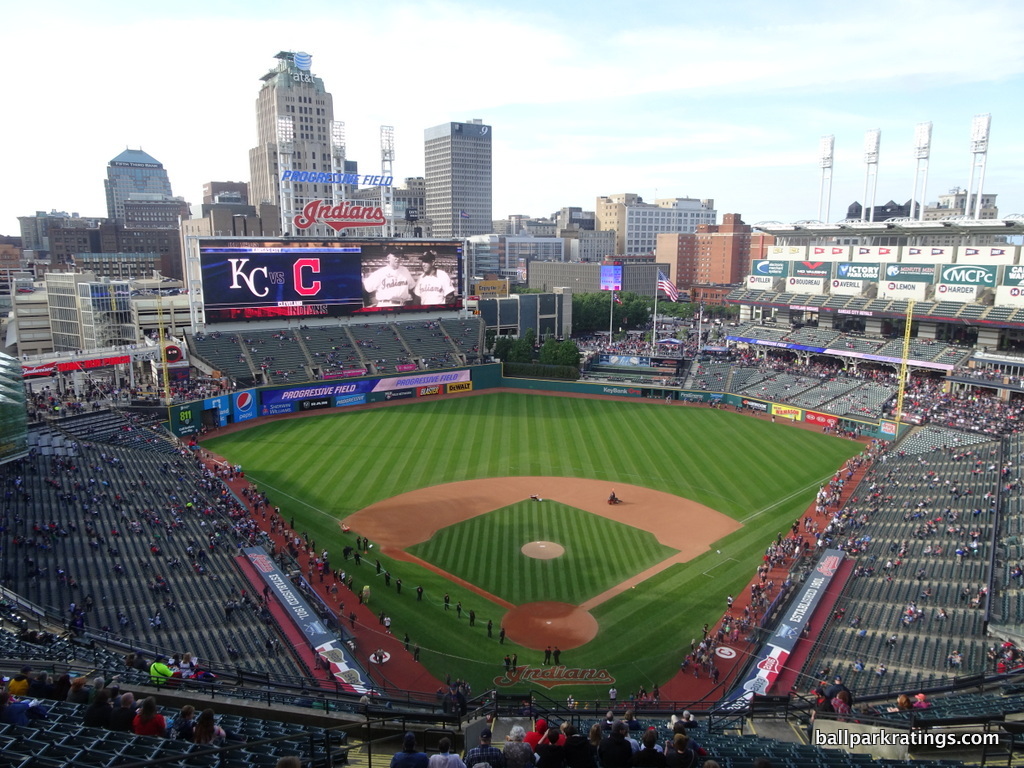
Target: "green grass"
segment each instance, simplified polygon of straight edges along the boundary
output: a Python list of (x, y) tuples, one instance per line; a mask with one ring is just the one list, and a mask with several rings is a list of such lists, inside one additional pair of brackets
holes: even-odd
[[(543, 600), (579, 604), (674, 554), (678, 551), (659, 543), (652, 534), (548, 499), (543, 505), (525, 501), (475, 517), (437, 532), (431, 539), (409, 549), (413, 554), (515, 605)], [(543, 560), (524, 556), (520, 549), (527, 543), (542, 540), (564, 545), (565, 553), (558, 558)]]
[[(619, 694), (670, 677), (702, 624), (715, 621), (723, 612), (725, 594), (744, 588), (768, 543), (803, 513), (823, 480), (862, 446), (850, 441), (714, 409), (673, 407), (651, 402), (628, 403), (527, 394), (493, 394), (275, 422), (205, 442), (210, 449), (239, 464), (297, 526), (334, 552), (340, 549), (338, 520), (379, 500), (426, 486), (477, 478), (530, 475), (584, 477), (610, 483), (633, 483), (697, 501), (745, 523), (743, 528), (715, 543), (712, 552), (667, 570), (594, 609), (601, 630), (593, 642), (562, 654), (567, 666), (607, 667), (618, 680)], [(541, 653), (485, 637), (488, 618), (498, 625), (504, 610), (423, 567), (380, 559), (406, 585), (401, 596), (380, 586), (374, 589), (374, 608), (388, 611), (399, 638), (406, 632), (424, 648), (420, 659), (440, 678), (449, 673), (469, 679), (477, 691), (491, 686), (505, 652), (518, 652), (521, 664), (539, 664)], [(477, 612), (476, 628), (442, 611), (439, 596), (445, 592)], [(581, 702), (594, 695), (585, 688), (555, 688), (556, 697), (572, 692)], [(617, 542), (602, 540), (605, 546), (593, 562), (600, 564)], [(373, 583), (373, 568), (363, 565), (363, 583)], [(414, 585), (425, 587), (425, 601), (415, 602)]]

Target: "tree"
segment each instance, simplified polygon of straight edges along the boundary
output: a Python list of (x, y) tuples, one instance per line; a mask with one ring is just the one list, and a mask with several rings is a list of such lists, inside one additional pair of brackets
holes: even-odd
[(507, 336), (501, 336), (497, 338), (494, 347), (494, 356), (503, 361), (508, 361), (509, 359), (512, 347), (512, 339)]
[(555, 364), (565, 366), (578, 367), (580, 363), (580, 353), (577, 344), (570, 340), (566, 340), (557, 344)]
[(533, 346), (528, 339), (529, 334), (516, 339), (512, 344), (508, 360), (509, 362), (524, 363), (528, 363), (532, 361), (533, 357)]
[(485, 333), (485, 348), (488, 352), (494, 349), (495, 343), (497, 336), (497, 332), (493, 329), (487, 329)]
[(539, 363), (544, 364), (553, 365), (558, 364), (557, 359), (558, 357), (560, 344), (550, 335), (541, 347), (539, 354)]

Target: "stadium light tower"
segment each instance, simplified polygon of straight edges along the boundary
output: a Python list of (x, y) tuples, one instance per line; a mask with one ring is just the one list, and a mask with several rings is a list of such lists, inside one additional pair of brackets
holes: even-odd
[[(393, 178), (393, 162), (395, 153), (394, 126), (381, 125), (380, 130), (381, 162), (381, 174), (385, 179)], [(385, 219), (385, 223), (382, 233), (384, 237), (394, 237), (393, 190), (391, 184), (380, 186), (381, 206)]]
[(915, 130), (915, 154), (916, 162), (914, 188), (911, 200), (911, 209), (908, 216), (912, 221), (915, 217), (914, 207), (918, 198), (918, 184), (921, 183), (920, 202), (918, 206), (918, 220), (923, 220), (925, 203), (932, 128), (932, 122), (917, 123)]
[(279, 189), (281, 224), (281, 234), (290, 234), (292, 222), (294, 215), (294, 196), (293, 181), (283, 179), (290, 175), (283, 172), (292, 170), (292, 165), (294, 154), (294, 122), (291, 116), (281, 115), (277, 117), (276, 138), (279, 169)]
[(819, 147), (819, 165), (822, 171), (819, 193), (818, 220), (825, 222), (830, 221), (830, 201), (832, 186), (832, 179), (834, 156), (834, 135), (822, 136)]
[[(880, 129), (873, 129), (866, 132), (865, 136), (864, 147), (866, 169), (865, 188), (864, 193), (865, 205), (862, 211), (861, 221), (873, 221), (875, 196), (877, 187), (877, 175), (880, 140)], [(870, 212), (865, 220), (866, 211)]]
[(991, 118), (991, 114), (981, 114), (975, 116), (972, 123), (971, 150), (973, 156), (970, 179), (964, 211), (965, 215), (970, 216), (971, 195), (973, 190), (975, 170), (980, 168), (979, 183), (974, 206), (974, 219), (980, 219), (981, 204), (987, 158)]

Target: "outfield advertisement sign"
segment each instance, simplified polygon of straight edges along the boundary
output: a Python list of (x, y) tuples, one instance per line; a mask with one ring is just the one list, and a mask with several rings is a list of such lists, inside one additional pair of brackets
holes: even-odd
[(270, 590), (271, 599), (276, 599), (284, 609), (292, 623), (303, 635), (308, 643), (326, 663), (343, 689), (349, 692), (364, 693), (369, 689), (362, 678), (358, 665), (338, 635), (328, 630), (301, 593), (262, 547), (247, 547), (242, 550), (244, 556)]
[(179, 437), (194, 435), (199, 433), (201, 425), (200, 403), (198, 401), (182, 405), (173, 406), (169, 408), (169, 426), (172, 433)]
[(835, 266), (835, 278), (843, 280), (863, 280), (878, 281), (881, 270), (881, 264), (878, 262), (865, 262), (861, 263), (840, 263)]
[(798, 261), (793, 263), (792, 267), (793, 269), (792, 273), (794, 277), (808, 277), (828, 279), (832, 277), (832, 265), (830, 262), (818, 261)]
[(240, 423), (255, 418), (257, 414), (256, 401), (256, 390), (252, 389), (249, 389), (231, 394), (232, 420), (233, 423)]
[(470, 382), (463, 382), (453, 383), (446, 385), (447, 389), (446, 390), (448, 394), (464, 392), (468, 392), (473, 390), (473, 382), (469, 381)]
[(785, 261), (763, 260), (754, 260), (751, 266), (751, 275), (759, 276), (782, 277), (787, 277), (789, 273), (789, 262)]
[(736, 701), (748, 700), (755, 695), (764, 695), (769, 693), (804, 630), (810, 626), (810, 622), (820, 602), (827, 592), (834, 577), (845, 557), (845, 552), (837, 549), (830, 549), (825, 551), (771, 637), (765, 644), (746, 678), (727, 698)]
[(787, 289), (792, 292), (803, 294), (821, 294), (825, 292), (825, 286), (827, 281), (823, 278), (803, 277), (790, 277), (787, 281)]
[(771, 409), (771, 413), (773, 417), (785, 418), (794, 421), (799, 421), (802, 419), (803, 411), (802, 409), (786, 405), (772, 404)]
[(604, 364), (620, 366), (641, 367), (649, 367), (652, 365), (651, 358), (646, 356), (617, 355), (609, 354), (603, 354), (599, 356), (599, 363)]
[(768, 275), (748, 275), (746, 281), (746, 286), (748, 290), (772, 290), (775, 282), (776, 278)]
[(838, 423), (838, 418), (831, 415), (807, 410), (804, 417), (805, 422), (829, 428), (835, 428)]

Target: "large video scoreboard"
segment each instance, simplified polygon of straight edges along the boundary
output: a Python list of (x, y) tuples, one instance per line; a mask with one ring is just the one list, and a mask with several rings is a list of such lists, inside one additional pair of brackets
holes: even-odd
[(430, 311), (450, 311), (462, 309), (463, 256), (461, 242), (424, 240), (263, 238), (198, 238), (204, 317), (207, 323), (277, 317), (324, 317), (381, 312)]

